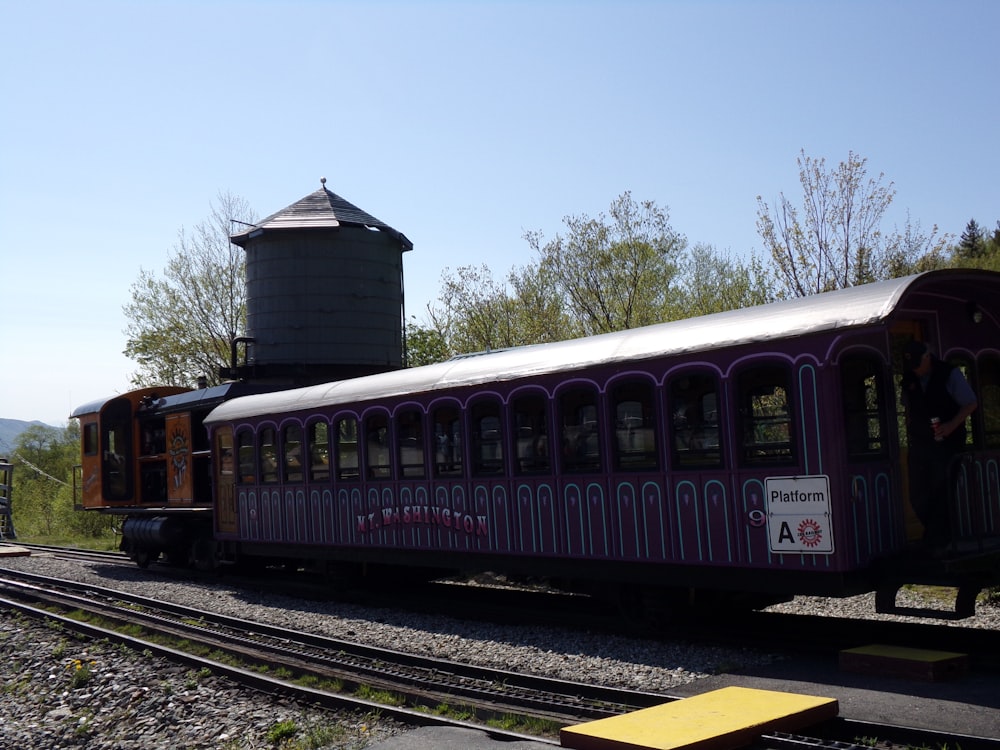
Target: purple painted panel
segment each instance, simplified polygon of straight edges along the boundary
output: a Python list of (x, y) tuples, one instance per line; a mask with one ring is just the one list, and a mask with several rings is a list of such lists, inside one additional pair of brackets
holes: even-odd
[(443, 531), (445, 544), (447, 548), (452, 550), (465, 549), (468, 534), (464, 532), (471, 524), (471, 509), (467, 506), (466, 499), (463, 494), (450, 494), (442, 510), (443, 519), (445, 524)]
[(644, 526), (641, 516), (642, 507), (637, 498), (634, 484), (625, 481), (618, 483), (614, 497), (617, 531), (617, 551), (619, 556), (625, 559), (643, 559), (649, 557), (644, 543), (640, 543), (640, 530)]
[(536, 499), (532, 485), (522, 484), (517, 487), (517, 527), (516, 531), (517, 539), (517, 549), (522, 552), (530, 554), (538, 554), (540, 547), (539, 532), (537, 524), (538, 513), (536, 505)]
[(983, 536), (996, 533), (1000, 527), (1000, 481), (996, 456), (983, 453), (966, 455), (959, 463), (956, 504), (957, 538), (977, 539)]
[(745, 562), (755, 567), (761, 567), (770, 564), (771, 558), (767, 528), (767, 510), (765, 500), (763, 483), (758, 479), (747, 479), (742, 486), (742, 505), (743, 517), (741, 521), (745, 534)]
[(546, 554), (554, 554), (559, 551), (559, 523), (555, 500), (552, 495), (552, 485), (545, 482), (537, 485), (522, 483), (517, 486), (518, 509), (521, 514), (522, 530), (527, 523), (531, 528), (533, 546), (528, 551)]
[[(276, 533), (275, 527), (276, 513), (272, 505), (271, 491), (263, 488), (260, 492), (261, 530), (261, 539), (268, 542), (280, 540)], [(278, 517), (279, 526), (280, 528), (280, 517)]]
[(309, 530), (310, 523), (308, 510), (304, 491), (300, 488), (297, 488), (294, 495), (295, 515), (295, 541), (302, 543), (308, 543), (313, 540), (310, 539)]
[(678, 483), (674, 493), (677, 524), (677, 549), (679, 562), (699, 562), (703, 560), (701, 533), (700, 504), (698, 500), (698, 490), (692, 481), (686, 480)]
[(333, 544), (338, 544), (342, 542), (343, 536), (343, 530), (338, 527), (337, 510), (333, 491), (328, 488), (324, 488), (321, 495), (323, 534), (326, 543)]
[(309, 491), (310, 512), (311, 540), (318, 544), (330, 544), (333, 540), (330, 534), (329, 518), (327, 516), (324, 497), (329, 494), (329, 490), (321, 490), (314, 487)]
[(341, 534), (340, 543), (356, 545), (360, 543), (360, 536), (366, 525), (366, 520), (362, 510), (362, 502), (360, 488), (356, 486), (348, 486), (340, 489), (337, 493), (337, 516)]
[(641, 501), (643, 509), (643, 522), (642, 531), (648, 559), (658, 561), (667, 561), (673, 554), (670, 533), (670, 521), (666, 506), (666, 499), (659, 482), (655, 481), (641, 482)]
[(260, 517), (260, 509), (257, 494), (251, 490), (239, 490), (240, 518), (240, 538), (256, 541), (261, 538)]
[(502, 485), (491, 486), (479, 484), (474, 487), (474, 497), (477, 505), (490, 509), (489, 515), (492, 520), (490, 531), (491, 546), (496, 552), (513, 552), (517, 550), (517, 535), (516, 506), (510, 502), (505, 489)]
[(536, 487), (536, 508), (538, 515), (539, 545), (539, 552), (546, 554), (553, 554), (559, 551), (559, 524), (558, 524), (556, 503), (551, 491), (551, 486), (547, 484), (541, 484)]
[(393, 486), (387, 485), (382, 487), (380, 492), (370, 494), (369, 498), (378, 497), (374, 505), (377, 516), (377, 534), (370, 539), (370, 543), (376, 543), (381, 546), (398, 546), (398, 525), (393, 521), (396, 517), (395, 490)]
[(733, 563), (736, 559), (735, 540), (731, 525), (733, 518), (725, 486), (719, 480), (710, 480), (703, 486), (704, 522), (706, 540), (705, 551), (705, 560), (716, 563)]
[(607, 514), (609, 510), (606, 496), (603, 487), (596, 483), (591, 483), (586, 486), (585, 506), (586, 510), (586, 532), (587, 545), (592, 556), (605, 558), (611, 557), (614, 551), (612, 532), (612, 525)]
[(561, 512), (564, 520), (565, 534), (565, 546), (566, 554), (573, 556), (591, 555), (593, 551), (589, 531), (587, 505), (579, 490), (578, 485), (566, 485), (563, 490)]

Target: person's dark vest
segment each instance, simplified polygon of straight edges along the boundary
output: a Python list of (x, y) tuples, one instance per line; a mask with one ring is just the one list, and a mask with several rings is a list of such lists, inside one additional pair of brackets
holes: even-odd
[[(955, 367), (935, 358), (932, 362), (932, 367), (926, 390), (921, 389), (919, 378), (910, 371), (905, 375), (902, 384), (906, 395), (909, 412), (909, 432), (911, 440), (926, 444), (934, 442), (931, 426), (931, 419), (936, 416), (943, 423), (949, 421), (958, 413), (960, 406), (947, 391), (947, 382)], [(956, 451), (964, 448), (966, 440), (966, 431), (964, 423), (942, 441), (941, 445), (951, 451)]]

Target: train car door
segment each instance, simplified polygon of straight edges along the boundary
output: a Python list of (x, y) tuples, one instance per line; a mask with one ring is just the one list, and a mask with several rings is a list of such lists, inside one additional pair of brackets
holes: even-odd
[(232, 428), (227, 425), (218, 427), (214, 433), (215, 467), (215, 516), (216, 532), (223, 535), (236, 537), (238, 531), (238, 518), (235, 489), (235, 458)]
[(102, 467), (101, 474), (104, 501), (114, 503), (130, 502), (134, 497), (134, 457), (132, 420), (133, 416), (132, 405), (126, 397), (112, 399), (106, 404), (100, 415), (101, 434), (100, 438)]
[(918, 320), (897, 321), (890, 330), (892, 360), (891, 364), (899, 449), (899, 464), (900, 488), (904, 517), (905, 538), (909, 541), (919, 540), (923, 534), (923, 528), (912, 507), (910, 500), (908, 461), (909, 456), (905, 409), (902, 400), (901, 382), (903, 373), (903, 351), (907, 342), (914, 340), (923, 341), (927, 340), (925, 326)]
[(165, 425), (168, 457), (167, 466), (167, 497), (169, 505), (191, 505), (194, 498), (194, 468), (192, 460), (192, 442), (190, 413), (167, 414)]

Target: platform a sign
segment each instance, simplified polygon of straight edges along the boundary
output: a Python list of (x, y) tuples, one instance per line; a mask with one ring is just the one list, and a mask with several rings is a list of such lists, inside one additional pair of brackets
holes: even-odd
[(770, 551), (776, 553), (832, 554), (834, 550), (829, 479), (827, 475), (771, 477), (764, 480)]

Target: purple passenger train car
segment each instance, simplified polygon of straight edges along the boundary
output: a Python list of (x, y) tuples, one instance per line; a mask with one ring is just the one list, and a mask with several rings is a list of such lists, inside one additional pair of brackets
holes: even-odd
[[(221, 560), (275, 559), (328, 568), (347, 563), (467, 571), (481, 570), (552, 578), (573, 589), (616, 592), (640, 602), (727, 597), (766, 601), (798, 594), (845, 595), (913, 582), (939, 582), (974, 590), (998, 583), (1000, 552), (1000, 274), (968, 270), (942, 270), (778, 303), (575, 340), (456, 358), (448, 362), (224, 401), (206, 416), (212, 454), (215, 536)], [(953, 532), (945, 555), (930, 560), (914, 550), (922, 530), (909, 505), (907, 415), (900, 396), (903, 350), (917, 340), (964, 373), (979, 401), (946, 498)]]

